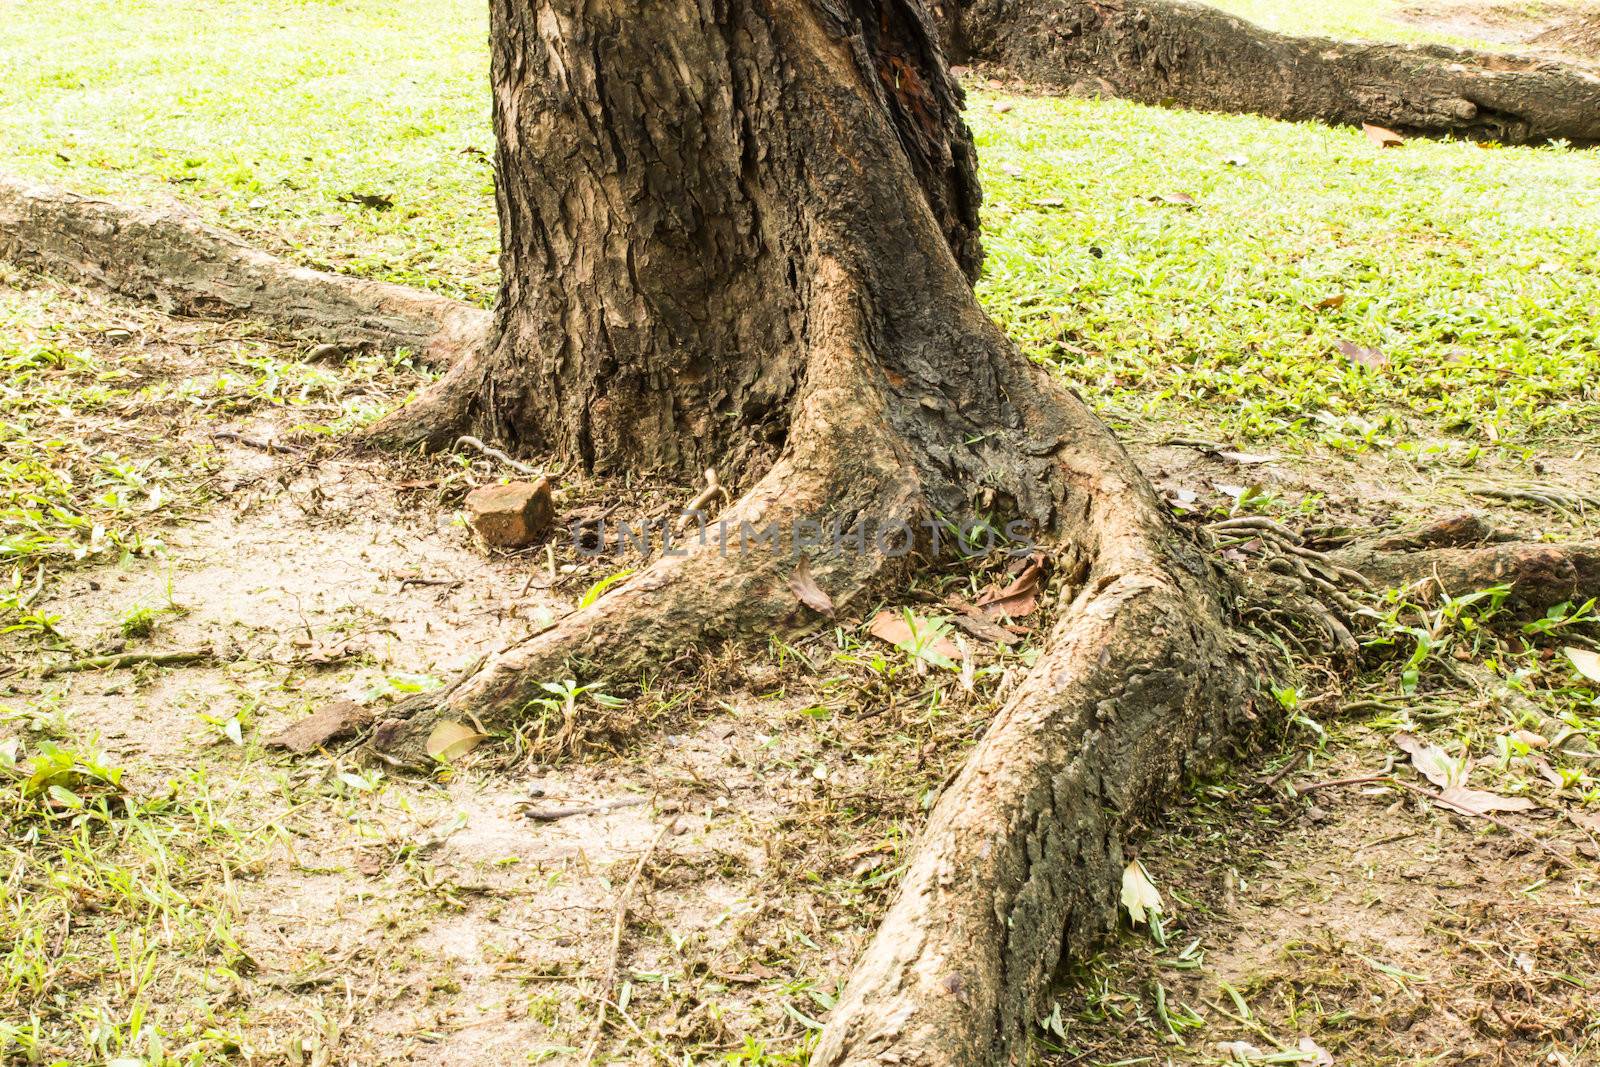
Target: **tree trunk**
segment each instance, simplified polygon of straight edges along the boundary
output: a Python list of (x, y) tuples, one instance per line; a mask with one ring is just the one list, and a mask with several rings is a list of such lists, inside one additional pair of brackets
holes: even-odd
[(1026, 80), (1079, 93), (1122, 97), (1152, 104), (1175, 104), (1195, 109), (1344, 124), (1371, 123), (1409, 133), (1451, 135), (1510, 143), (1536, 143), (1560, 138), (1579, 144), (1600, 143), (1600, 77), (1585, 69), (1538, 59), (1433, 46), (1358, 44), (1275, 34), (1208, 6), (1183, 0), (943, 0), (942, 27), (953, 55), (998, 64)]
[[(859, 309), (874, 329), (903, 330), (908, 377), (938, 377), (961, 362), (915, 321), (916, 306), (939, 302), (941, 278), (920, 296), (908, 291), (920, 281), (862, 254), (895, 254), (890, 228), (941, 235), (964, 271), (976, 272), (978, 189), (968, 131), (921, 7), (892, 2), (870, 13), (820, 5), (815, 12), (767, 10), (746, 3), (535, 5), (508, 0), (492, 4), (493, 80), (503, 272), (495, 339), (485, 357), (460, 371), (440, 395), (451, 398), (421, 419), (403, 415), (379, 434), (440, 440), (466, 426), (511, 445), (551, 450), (598, 472), (649, 469), (694, 474), (711, 465), (733, 478), (761, 473), (781, 450), (803, 391), (812, 350), (846, 340), (815, 335), (815, 310), (870, 273), (882, 306)], [(885, 122), (894, 139), (851, 160), (849, 142), (865, 124)], [(805, 77), (785, 67), (782, 56), (812, 51), (817, 73)], [(908, 249), (909, 263), (934, 253)]]

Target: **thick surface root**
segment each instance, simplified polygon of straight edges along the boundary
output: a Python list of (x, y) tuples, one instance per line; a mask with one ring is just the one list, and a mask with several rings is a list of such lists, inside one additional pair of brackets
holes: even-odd
[(96, 284), (133, 299), (148, 300), (170, 311), (204, 318), (244, 318), (281, 327), (295, 338), (351, 346), (406, 347), (432, 363), (446, 364), (483, 341), (491, 319), (490, 313), (457, 301), (402, 286), (341, 276), (295, 266), (254, 248), (179, 207), (144, 208), (115, 204), (36, 184), (0, 177), (0, 258), (78, 282)]
[(1334, 555), (1341, 563), (1366, 575), (1375, 584), (1381, 586), (1418, 586), (1420, 594), (1460, 596), (1498, 586), (1509, 587), (1506, 608), (1519, 615), (1536, 616), (1564, 601), (1580, 602), (1600, 595), (1600, 542), (1577, 542), (1560, 544), (1510, 542), (1469, 547), (1438, 547), (1404, 553), (1361, 547), (1344, 549)]
[(945, 30), (951, 53), (1001, 65), (1030, 81), (1071, 91), (1214, 111), (1343, 124), (1370, 123), (1410, 133), (1450, 135), (1520, 144), (1562, 139), (1581, 144), (1600, 143), (1600, 76), (1586, 69), (1538, 59), (1430, 46), (1363, 44), (1279, 35), (1201, 3), (1155, 0), (956, 0), (946, 8)]
[[(443, 719), (471, 720), (490, 728), (522, 725), (529, 701), (546, 694), (540, 684), (570, 677), (586, 682), (601, 678), (638, 679), (683, 655), (728, 640), (790, 632), (814, 625), (823, 617), (800, 601), (790, 582), (803, 559), (818, 585), (840, 609), (902, 564), (903, 557), (882, 551), (869, 532), (862, 542), (836, 542), (832, 529), (850, 530), (860, 519), (872, 527), (901, 522), (914, 529), (926, 514), (927, 503), (916, 472), (905, 463), (902, 446), (861, 403), (850, 376), (817, 375), (821, 383), (811, 388), (801, 415), (806, 428), (782, 460), (726, 511), (682, 534), (685, 541), (591, 605), (566, 616), (549, 629), (499, 653), (443, 689), (405, 701), (374, 729), (374, 748), (388, 759), (414, 765), (426, 763), (425, 743), (435, 724)], [(797, 553), (797, 539), (821, 542)]]
[(1110, 437), (1090, 434), (1065, 462), (1088, 503), (1077, 540), (1060, 550), (1087, 566), (1039, 660), (931, 814), (895, 903), (856, 969), (812, 1060), (817, 1065), (987, 1065), (1025, 1061), (1039, 1002), (1063, 950), (1082, 950), (1115, 922), (1125, 833), (1177, 787), (1193, 760), (1211, 755), (1253, 719), (1248, 661), (1226, 624), (1219, 583), (1170, 527), (1139, 476)]

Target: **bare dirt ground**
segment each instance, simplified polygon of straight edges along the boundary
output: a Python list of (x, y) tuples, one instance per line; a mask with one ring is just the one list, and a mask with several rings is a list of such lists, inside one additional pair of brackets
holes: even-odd
[(1432, 3), (1406, 7), (1399, 17), (1423, 27), (1452, 35), (1480, 39), (1526, 52), (1589, 65), (1600, 63), (1600, 5), (1587, 0), (1571, 2), (1498, 2), (1494, 0), (1474, 0), (1462, 3)]
[[(395, 461), (346, 451), (315, 429), (398, 399), (420, 382), (415, 369), (357, 358), (330, 366), (233, 326), (184, 322), (12, 273), (2, 294), (12, 332), (48, 331), (120, 368), (115, 394), (97, 398), (94, 374), (68, 381), (80, 401), (40, 416), (49, 430), (171, 471), (170, 503), (142, 520), (142, 544), (59, 565), (34, 606), (60, 618), (51, 631), (0, 634), (0, 739), (26, 754), (47, 740), (103, 753), (142, 815), (38, 867), (14, 861), (12, 952), (24, 926), (49, 931), (38, 951), (54, 970), (8, 1032), (10, 1058), (25, 1061), (500, 1064), (579, 1061), (604, 1002), (601, 1063), (797, 1063), (883, 907), (923, 812), (1030, 656), (980, 648), (965, 686), (865, 635), (855, 621), (797, 643), (709, 656), (619, 702), (551, 680), (551, 701), (526, 734), (483, 746), (427, 779), (396, 773), (341, 742), (305, 758), (266, 751), (261, 741), (332, 699), (380, 706), (530, 632), (628, 561), (583, 559), (559, 539), (525, 556), (488, 555), (456, 516), (465, 489), (504, 474), (480, 456)], [(1567, 1064), (1596, 1063), (1600, 1012), (1595, 817), (1575, 805), (1593, 780), (1555, 745), (1494, 760), (1496, 737), (1549, 724), (1498, 682), (1402, 700), (1369, 679), (1362, 690), (1312, 663), (1287, 705), (1295, 721), (1204, 783), (1139, 848), (1164, 904), (1160, 944), (1139, 926), (1064, 977), (1057, 1008), (1040, 1026), (1041, 1051), (1054, 1063)], [(1383, 463), (1243, 461), (1151, 431), (1135, 449), (1168, 497), (1191, 509), (1224, 505), (1247, 483), (1289, 508), (1315, 496), (1345, 525), (1388, 528), (1480, 503), (1459, 484)], [(1504, 815), (1505, 827), (1449, 814), (1390, 784), (1355, 784), (1292, 797), (1284, 786), (1376, 774), (1395, 764), (1394, 719), (1480, 761), (1473, 783), (1536, 798), (1536, 811)], [(693, 494), (693, 487), (601, 485), (562, 480), (565, 513), (611, 502), (634, 514), (660, 513)], [(1594, 458), (1571, 450), (1500, 475), (1600, 489)], [(84, 655), (193, 652), (192, 663), (49, 674)], [(1584, 518), (1501, 508), (1499, 522), (1524, 534), (1570, 535)], [(128, 1005), (185, 1037), (155, 1054)], [(70, 880), (82, 908), (24, 913)], [(926, 604), (976, 578), (952, 574), (948, 588), (907, 590), (893, 604)], [(1549, 782), (1539, 763), (1567, 768), (1571, 781)]]

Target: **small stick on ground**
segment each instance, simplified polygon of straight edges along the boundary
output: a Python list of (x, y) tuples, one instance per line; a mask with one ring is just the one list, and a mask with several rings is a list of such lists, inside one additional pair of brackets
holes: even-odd
[(672, 819), (662, 826), (637, 861), (619, 896), (614, 920), (606, 970), (595, 998), (598, 1008), (590, 1029), (581, 1063), (586, 1067), (593, 1064), (602, 1037), (618, 969), (622, 937), (626, 927), (628, 911), (633, 894), (649, 861), (660, 842), (677, 821)]
[(707, 468), (704, 473), (707, 486), (687, 504), (677, 524), (677, 529), (681, 531), (687, 526), (693, 516), (701, 512), (719, 498), (724, 500), (728, 499), (727, 491), (720, 483), (715, 468)]
[(519, 473), (532, 477), (541, 477), (542, 473), (539, 469), (514, 459), (504, 451), (486, 444), (475, 436), (465, 435), (458, 438), (457, 446), (468, 446), (491, 458), (496, 459)]
[(47, 678), (62, 674), (94, 670), (114, 670), (142, 664), (152, 664), (162, 666), (176, 666), (215, 659), (215, 653), (209, 650), (191, 650), (185, 651), (146, 653), (128, 653), (89, 657), (49, 666), (42, 671), (40, 677)]
[(553, 808), (535, 808), (526, 803), (518, 805), (523, 817), (535, 821), (557, 821), (565, 818), (583, 815), (608, 813), (612, 811), (644, 805), (650, 801), (648, 797), (628, 797), (587, 805)]
[(416, 586), (421, 587), (429, 587), (442, 586), (454, 588), (463, 584), (461, 580), (444, 578), (430, 578), (413, 576), (400, 579), (400, 590), (403, 591), (410, 587)]
[(1259, 781), (1259, 788), (1265, 791), (1273, 789), (1291, 773), (1302, 764), (1308, 754), (1307, 749), (1300, 749), (1279, 769), (1268, 777)]
[(233, 431), (217, 431), (211, 435), (214, 440), (230, 441), (271, 454), (302, 454), (307, 450), (302, 446), (280, 443), (275, 441), (247, 436)]

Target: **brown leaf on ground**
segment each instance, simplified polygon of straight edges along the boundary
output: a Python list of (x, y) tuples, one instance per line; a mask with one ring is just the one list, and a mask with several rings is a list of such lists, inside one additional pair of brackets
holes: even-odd
[(1318, 310), (1334, 310), (1343, 306), (1347, 299), (1347, 294), (1341, 292), (1328, 297), (1316, 303), (1313, 307)]
[(1567, 647), (1563, 650), (1580, 675), (1591, 681), (1600, 682), (1600, 655), (1593, 651), (1572, 647)]
[(1369, 123), (1363, 123), (1362, 128), (1364, 133), (1373, 144), (1380, 148), (1398, 147), (1404, 144), (1404, 137), (1395, 131)]
[(992, 586), (976, 598), (977, 605), (991, 617), (1008, 616), (1012, 618), (1023, 618), (1034, 611), (1046, 576), (1046, 555), (1042, 552), (1034, 552), (1027, 559), (1021, 570), (1011, 582), (1003, 588), (997, 589)]
[(337, 701), (326, 705), (314, 713), (266, 739), (264, 747), (302, 753), (309, 752), (329, 741), (352, 735), (372, 722), (373, 716), (370, 710), (352, 701)]
[(1301, 1037), (1297, 1044), (1296, 1050), (1305, 1056), (1300, 1062), (1305, 1067), (1334, 1067), (1335, 1061), (1331, 1054), (1310, 1037)]
[(1370, 369), (1379, 369), (1387, 365), (1389, 361), (1387, 356), (1379, 349), (1355, 344), (1349, 341), (1341, 339), (1337, 343), (1336, 347), (1340, 353), (1352, 362)]
[(1197, 202), (1193, 196), (1182, 192), (1169, 194), (1165, 193), (1152, 195), (1148, 199), (1153, 202), (1192, 207), (1197, 206)]
[(1535, 807), (1533, 801), (1525, 797), (1507, 797), (1458, 785), (1441, 790), (1438, 800), (1449, 806), (1474, 815), (1481, 815), (1493, 812), (1510, 812), (1530, 810)]
[(469, 753), (489, 736), (461, 722), (445, 720), (437, 723), (432, 730), (426, 742), (426, 750), (429, 757), (446, 762)]
[(835, 608), (831, 599), (817, 583), (810, 570), (809, 560), (803, 557), (789, 579), (789, 587), (799, 601), (803, 604), (830, 619), (835, 616)]
[(1402, 732), (1394, 735), (1393, 740), (1396, 746), (1410, 755), (1413, 767), (1434, 785), (1442, 789), (1446, 789), (1460, 785), (1465, 777), (1463, 765), (1452, 759), (1438, 746), (1428, 744), (1411, 733)]
[[(885, 609), (875, 615), (868, 630), (874, 637), (897, 646), (912, 646), (925, 635), (914, 634), (903, 613), (895, 610)], [(926, 645), (927, 649), (952, 661), (959, 661), (963, 658), (960, 649), (946, 638), (941, 637)]]
[(952, 619), (953, 624), (975, 638), (993, 644), (1011, 644), (1020, 640), (1020, 635), (1012, 630), (993, 622), (989, 618), (980, 608), (957, 597), (952, 596), (945, 599), (945, 604), (957, 613)]

